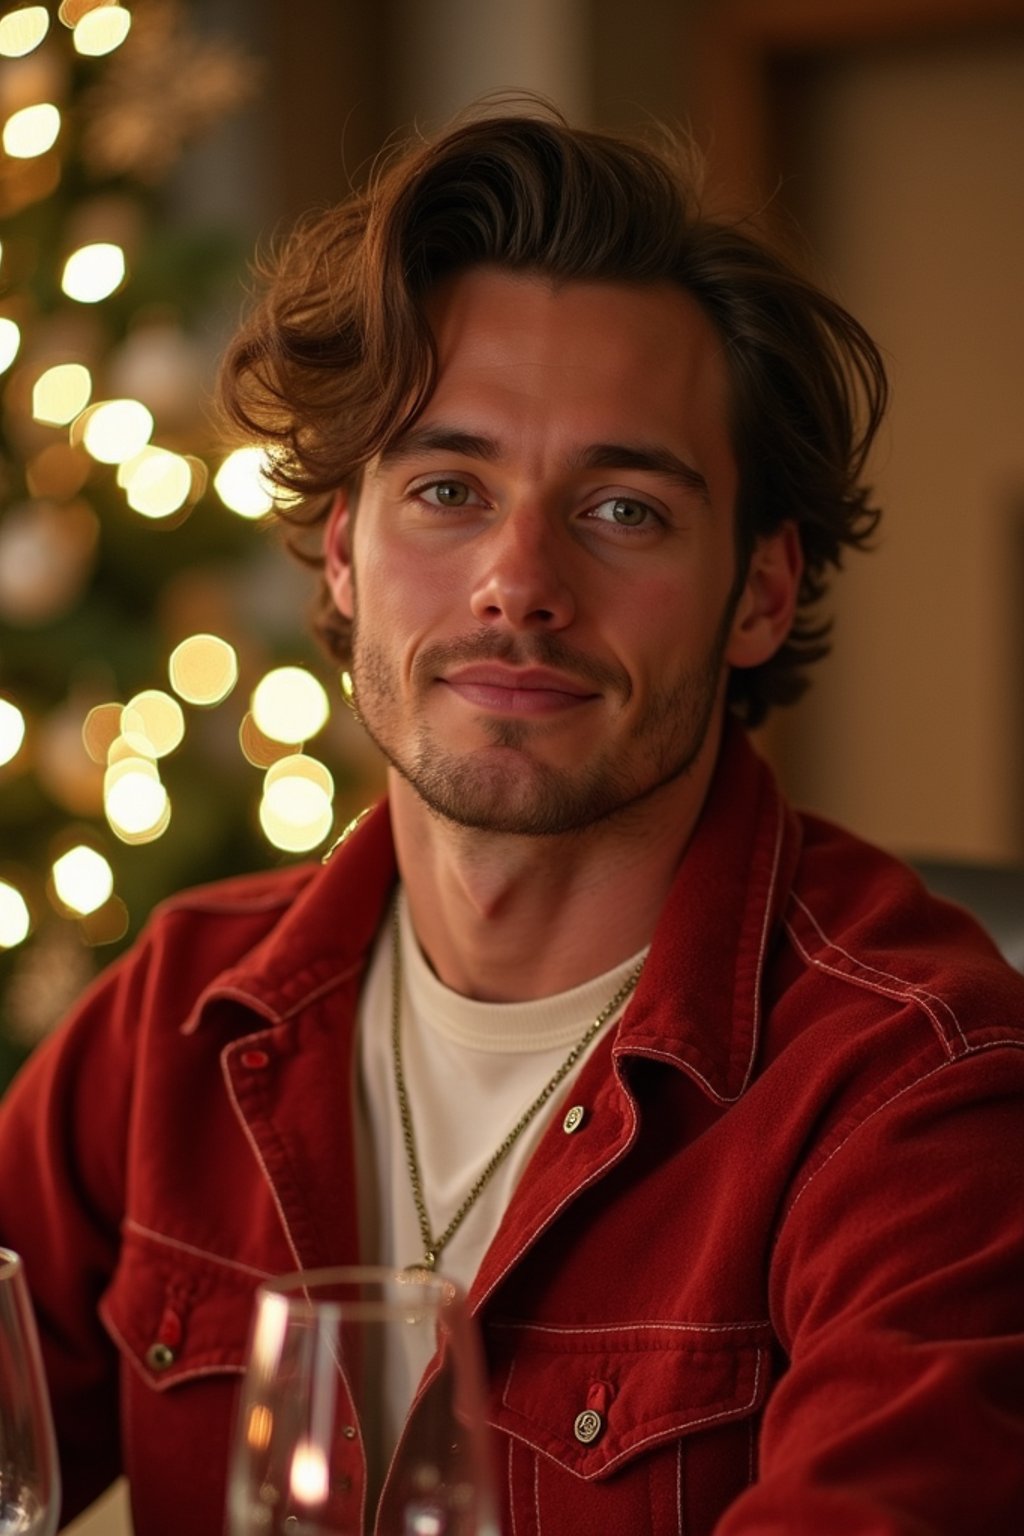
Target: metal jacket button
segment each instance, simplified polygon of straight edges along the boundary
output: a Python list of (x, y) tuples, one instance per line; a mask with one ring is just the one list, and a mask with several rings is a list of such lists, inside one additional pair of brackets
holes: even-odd
[(586, 1409), (577, 1416), (574, 1423), (574, 1434), (578, 1441), (584, 1445), (588, 1445), (595, 1441), (601, 1433), (603, 1428), (603, 1421), (601, 1415), (593, 1409)]
[(565, 1115), (562, 1126), (563, 1130), (566, 1134), (571, 1134), (578, 1130), (583, 1123), (585, 1116), (585, 1111), (582, 1105), (577, 1104), (571, 1107)]
[(160, 1342), (153, 1342), (146, 1351), (145, 1359), (150, 1368), (156, 1371), (163, 1371), (170, 1367), (175, 1361), (175, 1351), (167, 1344)]

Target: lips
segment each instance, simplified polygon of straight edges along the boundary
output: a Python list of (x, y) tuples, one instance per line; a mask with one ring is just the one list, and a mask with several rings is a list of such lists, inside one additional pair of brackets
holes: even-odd
[(591, 688), (566, 674), (543, 668), (510, 668), (491, 663), (473, 665), (455, 670), (439, 680), (468, 703), (487, 709), (521, 714), (540, 713), (580, 706), (600, 696)]

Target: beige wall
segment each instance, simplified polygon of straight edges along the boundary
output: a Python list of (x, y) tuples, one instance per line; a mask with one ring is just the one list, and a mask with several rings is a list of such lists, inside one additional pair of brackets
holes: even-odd
[(993, 45), (866, 52), (816, 70), (801, 94), (793, 181), (787, 189), (833, 286), (886, 350), (895, 389), (891, 421), (872, 471), (886, 511), (876, 554), (853, 558), (838, 587), (835, 652), (783, 740), (784, 775), (800, 799), (907, 853), (1004, 860), (1024, 855), (1024, 431), (1024, 46)]
[(477, 97), (494, 92), (530, 90), (550, 99), (577, 121), (587, 116), (589, 97), (587, 33), (584, 0), (422, 0), (392, 0), (394, 99), (398, 121), (405, 126), (414, 121), (426, 128), (437, 127)]

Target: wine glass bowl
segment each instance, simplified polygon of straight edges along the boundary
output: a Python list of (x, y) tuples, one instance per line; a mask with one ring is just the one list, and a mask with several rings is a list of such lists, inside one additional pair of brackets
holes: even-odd
[(229, 1483), (229, 1529), (232, 1536), (488, 1536), (495, 1536), (479, 1353), (475, 1333), (459, 1290), (450, 1282), (429, 1272), (351, 1268), (305, 1272), (265, 1283), (258, 1291)]
[(41, 1358), (36, 1327), (21, 1258), (11, 1250), (0, 1248), (0, 1536), (53, 1536), (57, 1529), (60, 1511), (60, 1480), (48, 1391)]

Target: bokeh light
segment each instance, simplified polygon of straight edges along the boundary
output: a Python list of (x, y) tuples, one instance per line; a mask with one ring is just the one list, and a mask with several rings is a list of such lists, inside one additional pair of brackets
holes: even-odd
[(255, 723), (264, 734), (274, 740), (290, 743), (298, 743), (309, 739), (322, 729), (328, 718), (330, 710), (327, 694), (322, 684), (303, 667), (286, 666), (274, 669), (263, 677), (254, 690), (251, 701), (251, 710)]
[(61, 282), (62, 291), (69, 297), (81, 303), (96, 303), (110, 296), (124, 281), (126, 267), (124, 251), (119, 245), (108, 242), (95, 242), (83, 246), (72, 253), (65, 262)]
[[(155, 764), (155, 757), (148, 743), (130, 742), (119, 732), (107, 750), (107, 761), (111, 769), (120, 764), (144, 759), (148, 770), (151, 770), (153, 777), (159, 777)], [(123, 718), (123, 707), (121, 707), (121, 715)]]
[(122, 841), (134, 843), (149, 842), (162, 835), (170, 822), (170, 802), (166, 789), (152, 765), (142, 758), (119, 763), (107, 772), (104, 790), (104, 811), (110, 827)]
[(6, 371), (17, 356), (21, 341), (21, 334), (20, 329), (16, 322), (6, 317), (0, 317), (0, 372)]
[(7, 881), (0, 880), (0, 949), (11, 949), (25, 940), (31, 930), (31, 919), (29, 909), (21, 892)]
[(273, 845), (285, 851), (304, 852), (314, 848), (327, 837), (333, 826), (334, 779), (324, 764), (305, 754), (292, 754), (271, 766), (265, 775), (262, 801), (260, 807), (260, 823), (265, 835)]
[(21, 710), (9, 700), (0, 697), (0, 766), (12, 761), (20, 749), (25, 735), (26, 725), (25, 718)]
[(89, 709), (82, 726), (82, 737), (86, 752), (94, 763), (104, 766), (108, 761), (108, 754), (120, 734), (123, 706), (115, 702), (106, 702)]
[(103, 56), (113, 51), (125, 41), (131, 26), (131, 14), (117, 3), (98, 7), (80, 18), (74, 26), (73, 35), (73, 45), (81, 55), (91, 57)]
[(274, 505), (274, 496), (265, 475), (266, 459), (263, 449), (247, 446), (235, 450), (224, 459), (214, 478), (214, 487), (223, 504), (238, 515), (250, 519), (258, 519), (271, 511)]
[(277, 782), (284, 778), (305, 780), (317, 787), (324, 796), (331, 800), (334, 794), (334, 781), (329, 769), (323, 763), (307, 754), (292, 754), (276, 762), (268, 768), (264, 778), (264, 789), (265, 793)]
[(295, 1447), (292, 1457), (289, 1475), (290, 1494), (297, 1504), (309, 1506), (319, 1506), (327, 1499), (330, 1476), (324, 1450), (320, 1445), (310, 1440), (300, 1440)]
[(44, 6), (34, 5), (12, 10), (0, 20), (0, 55), (10, 58), (23, 57), (35, 49), (44, 38), (49, 28), (49, 14)]
[(143, 516), (155, 520), (174, 515), (189, 499), (193, 490), (193, 470), (188, 458), (159, 447), (148, 446), (121, 466), (118, 478), (124, 489), (129, 506)]
[(123, 709), (121, 721), (121, 733), (129, 743), (134, 744), (140, 740), (148, 745), (148, 749), (157, 758), (168, 755), (180, 745), (185, 733), (184, 714), (176, 699), (161, 690), (151, 689), (136, 694)]
[(283, 758), (293, 754), (294, 744), (276, 741), (267, 736), (260, 730), (250, 712), (246, 712), (239, 728), (239, 743), (243, 756), (251, 765), (265, 770)]
[(180, 698), (191, 704), (199, 706), (212, 706), (221, 702), (233, 690), (238, 678), (238, 659), (234, 648), (226, 641), (212, 634), (202, 633), (185, 638), (173, 651), (169, 659), (169, 674), (171, 685)]
[(60, 132), (61, 116), (57, 107), (50, 103), (37, 103), (15, 112), (5, 122), (2, 133), (2, 142), (5, 152), (14, 159), (30, 159), (43, 155), (54, 145)]
[(59, 899), (70, 911), (84, 915), (95, 911), (107, 901), (113, 890), (113, 872), (108, 861), (94, 849), (85, 845), (76, 845), (56, 860), (52, 868), (53, 884)]
[(152, 414), (141, 402), (127, 399), (105, 401), (92, 407), (82, 425), (82, 444), (93, 459), (108, 464), (119, 464), (139, 453), (149, 440), (154, 426)]
[(110, 897), (104, 905), (93, 913), (79, 917), (79, 932), (87, 944), (94, 946), (116, 943), (127, 934), (130, 924), (128, 908), (117, 894)]
[(32, 394), (32, 413), (35, 420), (48, 425), (65, 425), (74, 420), (87, 406), (92, 392), (92, 379), (88, 368), (78, 363), (65, 363), (50, 367), (35, 381)]
[(73, 30), (82, 18), (95, 9), (118, 5), (119, 0), (61, 0), (57, 13), (59, 21), (66, 27)]

